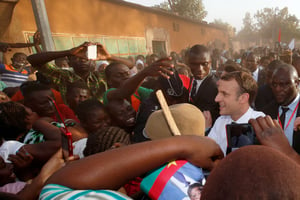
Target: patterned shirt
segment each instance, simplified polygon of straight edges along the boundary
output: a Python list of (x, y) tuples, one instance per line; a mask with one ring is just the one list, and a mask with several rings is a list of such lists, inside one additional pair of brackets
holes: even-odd
[(72, 71), (66, 70), (59, 68), (52, 64), (48, 63), (43, 66), (43, 67), (39, 69), (39, 72), (43, 73), (46, 77), (52, 79), (53, 83), (57, 86), (61, 94), (64, 101), (65, 103), (66, 101), (65, 96), (68, 84), (71, 83), (81, 80), (85, 82), (90, 90), (92, 96), (98, 98), (96, 99), (102, 100), (102, 96), (105, 91), (106, 91), (107, 87), (106, 82), (104, 79), (104, 75), (103, 73), (95, 72), (90, 72), (89, 77), (88, 75), (87, 81), (84, 80), (79, 76), (73, 72)]
[(27, 81), (30, 70), (27, 68), (22, 69), (22, 70), (20, 73), (19, 70), (13, 67), (12, 65), (0, 64), (0, 68), (1, 80), (2, 81), (8, 86), (6, 87), (16, 87), (20, 86), (23, 82)]
[[(24, 137), (23, 142), (25, 144), (36, 144), (40, 143), (45, 142), (45, 139), (43, 133), (39, 131), (33, 130), (35, 129), (30, 129), (28, 133), (27, 134), (22, 137)], [(61, 123), (57, 122), (51, 122), (51, 124), (59, 128), (63, 127), (65, 126)]]
[(52, 199), (59, 200), (82, 200), (86, 199), (93, 200), (130, 200), (131, 198), (120, 193), (115, 191), (109, 190), (74, 190), (64, 186), (55, 184), (47, 184), (42, 190), (39, 199), (42, 200), (54, 200)]

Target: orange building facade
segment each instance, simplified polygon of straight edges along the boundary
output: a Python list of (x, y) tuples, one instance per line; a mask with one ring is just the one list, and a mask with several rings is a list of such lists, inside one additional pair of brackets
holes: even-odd
[[(119, 0), (45, 0), (45, 3), (54, 43), (57, 50), (67, 49), (79, 45), (85, 41), (91, 41), (103, 43), (110, 53), (120, 56), (125, 56), (142, 54), (157, 53), (164, 51), (168, 54), (172, 51), (179, 52), (184, 49), (195, 44), (213, 45), (220, 47), (224, 45), (228, 48), (229, 37), (226, 30), (205, 23), (201, 23), (171, 14), (165, 12), (158, 9), (145, 7)], [(0, 42), (27, 42), (32, 40), (32, 35), (37, 30), (31, 3), (31, 0), (19, 0), (12, 4), (13, 0), (0, 0), (0, 10), (3, 14), (0, 18)], [(17, 51), (22, 51), (28, 54), (32, 53), (31, 49), (20, 49)], [(14, 52), (5, 53), (5, 57), (10, 56)]]

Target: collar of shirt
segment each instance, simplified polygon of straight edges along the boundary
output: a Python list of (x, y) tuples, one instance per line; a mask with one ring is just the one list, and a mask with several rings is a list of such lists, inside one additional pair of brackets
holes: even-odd
[[(193, 79), (194, 82), (195, 80), (197, 84), (196, 89), (196, 94), (197, 94), (200, 87), (203, 82), (208, 76), (207, 74), (207, 76), (200, 80), (196, 79)], [(192, 82), (192, 84), (193, 84), (193, 83)]]
[(251, 117), (250, 117), (252, 112), (254, 111), (250, 106), (247, 111), (247, 112), (244, 113), (239, 119), (235, 121), (231, 119), (231, 121), (239, 124), (244, 123), (248, 123), (248, 122)]
[(257, 69), (252, 73), (252, 77), (257, 81), (258, 79), (259, 67), (257, 67)]
[[(300, 97), (299, 93), (296, 98), (287, 106), (290, 109), (286, 112), (285, 123), (285, 127), (283, 128), (286, 136), (287, 137), (290, 144), (291, 146), (293, 143), (293, 132), (294, 122), (296, 118), (297, 113), (297, 109), (296, 112), (295, 110), (300, 98)], [(281, 106), (279, 106), (278, 111), (280, 116), (282, 112)], [(289, 122), (290, 120), (290, 122), (287, 127), (287, 123)], [(294, 110), (295, 111), (294, 116), (293, 114)], [(298, 108), (299, 110), (299, 107)]]
[[(296, 107), (298, 103), (300, 96), (298, 93), (296, 97), (287, 107), (289, 108), (288, 112), (291, 112), (289, 111), (293, 112), (293, 111)], [(280, 105), (279, 112), (280, 110), (280, 115), (282, 111), (281, 106)]]

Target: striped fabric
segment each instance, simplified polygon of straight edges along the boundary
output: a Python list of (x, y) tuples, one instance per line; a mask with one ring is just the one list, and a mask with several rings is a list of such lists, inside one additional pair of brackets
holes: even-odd
[(42, 200), (84, 200), (82, 199), (89, 200), (129, 200), (132, 199), (122, 194), (115, 191), (107, 190), (73, 190), (67, 187), (55, 184), (47, 184), (42, 190), (39, 199)]
[(23, 82), (27, 81), (29, 73), (29, 69), (24, 69), (20, 72), (11, 65), (0, 64), (0, 68), (1, 80), (2, 81), (8, 86), (6, 87), (15, 87), (20, 86)]

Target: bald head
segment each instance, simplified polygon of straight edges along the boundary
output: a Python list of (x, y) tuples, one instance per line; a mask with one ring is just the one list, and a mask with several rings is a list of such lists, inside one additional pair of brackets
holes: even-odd
[(283, 106), (287, 106), (297, 97), (298, 93), (298, 86), (299, 80), (298, 75), (296, 70), (292, 65), (286, 64), (282, 64), (278, 66), (273, 73), (272, 77), (271, 86), (275, 99), (279, 105)]
[(273, 76), (279, 73), (284, 72), (288, 73), (291, 78), (293, 79), (297, 79), (299, 78), (298, 75), (297, 71), (294, 66), (293, 66), (289, 64), (284, 63), (279, 65), (278, 66), (275, 70), (274, 69)]

